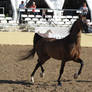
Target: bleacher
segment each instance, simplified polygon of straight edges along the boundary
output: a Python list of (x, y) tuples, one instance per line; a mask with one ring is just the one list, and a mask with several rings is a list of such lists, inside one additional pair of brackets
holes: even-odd
[(4, 7), (0, 7), (0, 11), (1, 9), (2, 11), (0, 14), (0, 21), (1, 25), (3, 23), (10, 23), (8, 22), (13, 20), (12, 17), (9, 17), (5, 16), (4, 11)]
[[(35, 9), (36, 14), (34, 15), (31, 8), (27, 8), (25, 9), (19, 9), (18, 12), (18, 17), (17, 21), (13, 21), (13, 18), (11, 17), (6, 17), (4, 13), (2, 14), (0, 14), (0, 24), (2, 24), (9, 25), (9, 24), (13, 25), (14, 23), (18, 24), (28, 24), (32, 26), (32, 25), (35, 26), (39, 27), (42, 26), (60, 26), (58, 27), (63, 26), (70, 26), (75, 22), (78, 17), (77, 15), (81, 12), (78, 10), (73, 10), (75, 9), (71, 10), (72, 9), (64, 10), (58, 10), (46, 9), (45, 7), (46, 12), (45, 19), (43, 16), (42, 11), (45, 10), (41, 8), (41, 9), (39, 8)], [(71, 11), (72, 13), (73, 14), (76, 12), (76, 15), (68, 15), (69, 14), (65, 15), (64, 16), (64, 11), (69, 11), (67, 12)], [(20, 22), (21, 20), (21, 23)]]
[[(19, 16), (22, 16), (18, 18), (22, 18), (20, 19), (22, 22), (23, 23), (27, 23), (31, 25), (31, 24), (34, 25), (38, 26), (43, 25), (54, 25), (58, 26), (67, 25), (72, 25), (74, 22), (74, 20), (75, 22), (78, 17), (77, 14), (78, 16), (79, 11), (75, 10), (72, 11), (76, 11), (76, 16), (70, 15), (63, 15), (64, 10), (57, 10), (46, 9), (46, 14), (44, 19), (42, 15), (42, 10), (44, 9), (37, 9), (35, 10), (36, 14), (35, 16), (32, 12), (32, 9), (20, 9), (19, 12)], [(56, 10), (58, 12), (59, 12), (59, 16), (57, 15), (55, 15)]]

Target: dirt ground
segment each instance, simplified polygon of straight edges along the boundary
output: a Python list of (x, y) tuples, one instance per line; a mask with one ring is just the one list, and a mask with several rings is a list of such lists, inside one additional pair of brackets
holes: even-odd
[(0, 45), (0, 92), (92, 92), (92, 49), (91, 47), (87, 48), (83, 47), (81, 50), (81, 57), (84, 61), (84, 65), (83, 70), (81, 74), (76, 81), (75, 79), (74, 81), (73, 76), (75, 72), (77, 72), (80, 66), (81, 65), (74, 62), (68, 62), (65, 67), (65, 70), (61, 79), (62, 83), (62, 87), (58, 86), (57, 85), (57, 81), (56, 81), (58, 77), (59, 73), (60, 65), (61, 62), (57, 60), (53, 59), (48, 60), (43, 66), (45, 69), (45, 74), (44, 78), (41, 78), (40, 75), (40, 69), (37, 71), (34, 78), (35, 78), (35, 82), (33, 86), (30, 82), (30, 75), (32, 72), (36, 64), (37, 56), (36, 54), (34, 58), (35, 59), (22, 61), (18, 60), (23, 56), (26, 55), (28, 51), (33, 47), (31, 46), (13, 45)]

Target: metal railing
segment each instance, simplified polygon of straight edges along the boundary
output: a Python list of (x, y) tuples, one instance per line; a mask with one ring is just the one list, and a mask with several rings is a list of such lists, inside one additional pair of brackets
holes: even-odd
[[(42, 8), (37, 8), (35, 9), (34, 9), (37, 15), (42, 15), (43, 14), (43, 10), (45, 10), (45, 14), (47, 15), (51, 15), (51, 13), (54, 17), (55, 13), (57, 16), (59, 14), (56, 14), (56, 13), (60, 12), (58, 13), (62, 15), (68, 15), (75, 16), (79, 14), (80, 12), (81, 14), (81, 11), (77, 9), (56, 9)], [(33, 8), (26, 8), (22, 9), (18, 9), (18, 17), (19, 17), (21, 12), (28, 15), (28, 14), (32, 14), (33, 10)]]
[[(59, 11), (64, 11), (62, 12), (67, 11), (73, 12), (79, 11), (81, 10), (76, 9), (55, 9), (43, 8), (37, 8), (34, 10), (46, 10)], [(30, 11), (34, 9), (35, 8), (25, 8), (21, 9), (22, 8), (18, 9), (18, 11), (23, 10), (30, 10)], [(81, 13), (81, 12), (80, 11), (80, 13)]]
[[(74, 16), (77, 15), (82, 12), (81, 11), (77, 9), (49, 9), (49, 8), (36, 8), (36, 9), (34, 9), (36, 13), (36, 15), (42, 15), (43, 14), (43, 10), (45, 10), (46, 15), (58, 16), (58, 17), (63, 15), (71, 15), (71, 16)], [(19, 12), (18, 12), (18, 16), (20, 18), (20, 16), (21, 14), (32, 15), (33, 14), (33, 8), (24, 8), (24, 9), (18, 9)], [(58, 15), (59, 14), (59, 16)], [(58, 12), (59, 12), (59, 13)], [(57, 13), (58, 13), (58, 14)]]

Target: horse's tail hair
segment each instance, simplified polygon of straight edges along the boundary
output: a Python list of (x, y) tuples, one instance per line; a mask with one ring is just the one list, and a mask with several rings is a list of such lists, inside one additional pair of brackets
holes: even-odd
[(35, 54), (35, 48), (31, 49), (33, 50), (30, 50), (26, 56), (21, 59), (23, 60), (27, 60), (25, 59), (33, 58)]
[(23, 58), (21, 59), (24, 60), (25, 60), (29, 58), (33, 58), (35, 54), (36, 50), (36, 46), (37, 42), (43, 37), (40, 36), (36, 33), (35, 33), (33, 41), (33, 46), (32, 50), (29, 51), (27, 55)]

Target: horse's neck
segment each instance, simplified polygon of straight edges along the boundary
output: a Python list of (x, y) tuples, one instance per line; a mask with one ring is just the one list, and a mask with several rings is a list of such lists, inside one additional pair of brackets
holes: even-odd
[(73, 42), (77, 44), (80, 44), (81, 32), (81, 30), (80, 29), (76, 29), (74, 30), (75, 32), (69, 35), (70, 42)]

